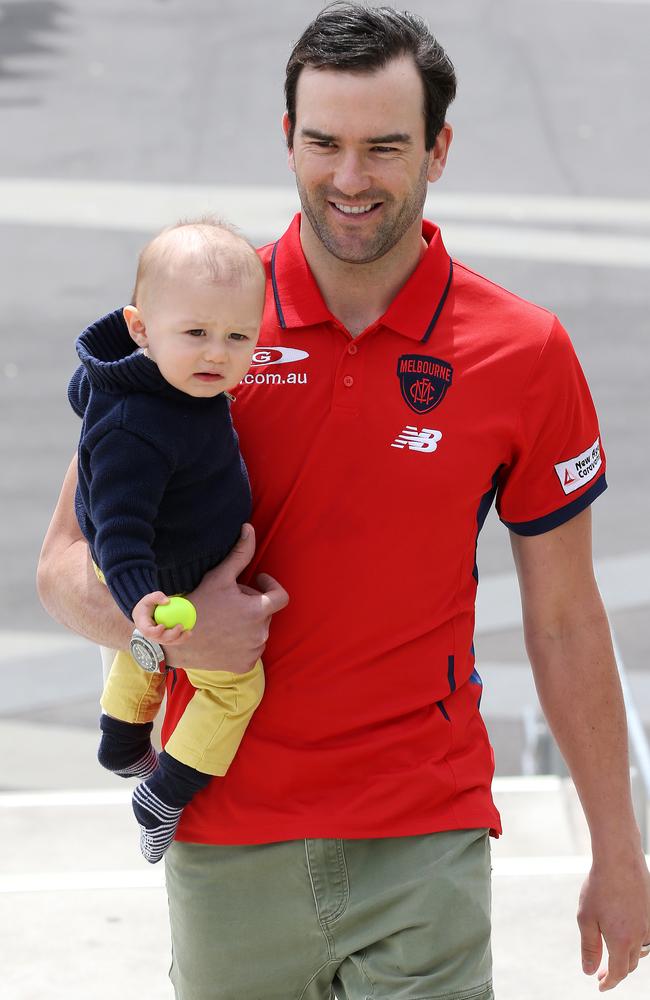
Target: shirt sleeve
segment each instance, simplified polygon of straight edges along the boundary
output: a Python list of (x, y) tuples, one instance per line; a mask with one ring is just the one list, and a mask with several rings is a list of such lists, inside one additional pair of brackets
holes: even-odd
[(520, 535), (536, 535), (557, 527), (579, 513), (606, 489), (605, 462), (596, 412), (586, 380), (568, 335), (558, 320), (554, 319), (553, 326), (529, 378), (515, 435), (515, 445), (511, 462), (501, 473), (497, 494), (496, 505), (499, 516), (509, 529)]
[(90, 517), (96, 529), (94, 544), (95, 554), (113, 598), (127, 617), (131, 617), (134, 605), (145, 595), (159, 589), (157, 568), (153, 548), (155, 533), (154, 526), (162, 498), (172, 472), (168, 459), (148, 441), (126, 430), (114, 428), (94, 444), (91, 455), (90, 500)]

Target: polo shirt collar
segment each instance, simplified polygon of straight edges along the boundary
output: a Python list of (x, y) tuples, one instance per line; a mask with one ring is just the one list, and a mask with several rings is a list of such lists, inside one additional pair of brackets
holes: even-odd
[[(452, 261), (444, 246), (439, 228), (432, 223), (423, 220), (423, 235), (428, 244), (428, 249), (413, 273), (399, 292), (378, 323), (416, 341), (427, 341), (444, 306), (451, 283), (453, 271)], [(284, 235), (274, 246), (271, 261), (271, 275), (275, 305), (279, 323), (282, 328), (297, 328), (332, 322), (334, 318), (325, 303), (304, 255), (300, 240), (300, 213), (297, 213)]]
[(300, 239), (300, 224), (301, 216), (299, 212), (294, 217), (288, 229), (274, 247), (271, 259), (271, 275), (275, 305), (279, 323), (282, 328), (304, 327), (332, 321), (334, 318), (325, 303), (304, 255)]

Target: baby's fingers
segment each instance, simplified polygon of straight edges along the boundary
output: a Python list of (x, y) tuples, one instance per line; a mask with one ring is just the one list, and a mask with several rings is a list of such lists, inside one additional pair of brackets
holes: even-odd
[(192, 630), (184, 630), (182, 626), (178, 625), (171, 629), (164, 630), (162, 637), (156, 640), (162, 645), (165, 646), (173, 645), (178, 646), (192, 636)]

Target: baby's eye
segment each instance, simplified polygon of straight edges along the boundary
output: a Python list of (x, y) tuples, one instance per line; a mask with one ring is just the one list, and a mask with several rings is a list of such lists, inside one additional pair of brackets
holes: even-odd
[(249, 339), (246, 335), (239, 333), (234, 332), (229, 335), (230, 339), (237, 341), (245, 341)]
[(200, 337), (205, 335), (205, 329), (192, 329), (185, 332), (190, 336), (195, 337)]

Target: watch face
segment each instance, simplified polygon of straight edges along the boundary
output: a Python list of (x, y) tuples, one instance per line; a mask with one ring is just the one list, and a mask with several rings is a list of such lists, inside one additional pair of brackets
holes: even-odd
[(143, 638), (133, 637), (130, 643), (130, 648), (131, 654), (141, 668), (148, 672), (158, 672), (159, 668), (159, 663), (149, 642)]

